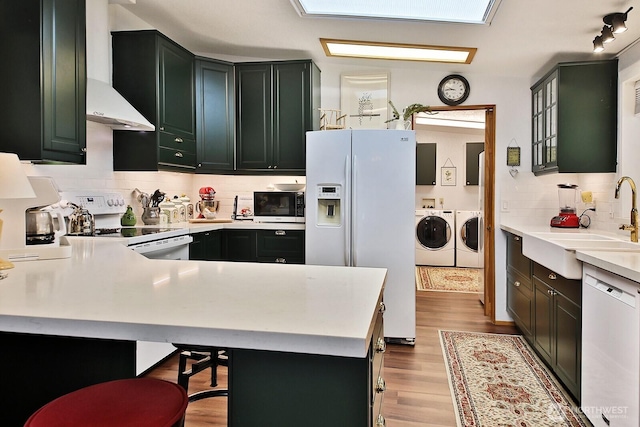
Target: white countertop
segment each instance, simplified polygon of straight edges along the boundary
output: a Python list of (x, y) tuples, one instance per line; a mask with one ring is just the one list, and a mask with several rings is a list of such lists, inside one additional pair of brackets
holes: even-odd
[[(595, 266), (631, 280), (640, 283), (640, 252), (623, 251), (619, 250), (615, 251), (595, 250), (575, 250), (576, 258), (581, 261)], [(522, 237), (524, 235), (529, 232), (554, 231), (566, 233), (569, 230), (542, 226), (534, 226), (507, 224), (500, 224), (501, 229), (508, 232)], [(587, 229), (574, 229), (578, 233), (587, 233), (592, 232), (618, 238), (620, 236), (604, 232)]]
[[(365, 357), (373, 328), (372, 321), (382, 294), (387, 269), (227, 262), (150, 260), (117, 243), (98, 239), (72, 240), (72, 257), (67, 259), (17, 262), (14, 269), (8, 270), (8, 277), (0, 281), (0, 331), (115, 339), (181, 343), (355, 357)], [(236, 224), (214, 224), (228, 227)]]

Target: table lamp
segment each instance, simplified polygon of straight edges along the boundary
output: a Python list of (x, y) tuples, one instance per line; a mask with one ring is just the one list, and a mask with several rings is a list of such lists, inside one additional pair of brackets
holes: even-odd
[[(4, 206), (7, 201), (4, 199), (35, 198), (36, 196), (17, 155), (12, 153), (0, 153), (0, 247), (2, 247), (2, 237), (3, 221), (1, 215)], [(0, 270), (10, 269), (14, 267), (12, 262), (0, 258)], [(19, 217), (24, 221), (24, 211)], [(17, 216), (13, 215), (12, 219)], [(7, 225), (12, 227), (12, 224)]]

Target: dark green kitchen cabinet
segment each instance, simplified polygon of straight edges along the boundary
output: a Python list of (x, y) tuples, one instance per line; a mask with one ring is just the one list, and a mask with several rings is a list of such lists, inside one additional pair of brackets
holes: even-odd
[(532, 261), (522, 254), (522, 237), (509, 233), (508, 232), (507, 237), (507, 309), (512, 316), (516, 325), (530, 342), (533, 337), (533, 297), (532, 274)]
[(196, 99), (195, 109), (196, 117), (196, 147), (197, 173), (232, 172), (235, 168), (234, 141), (234, 73), (233, 64), (205, 58), (197, 58), (195, 64), (195, 81)]
[(236, 101), (236, 167), (238, 171), (252, 171), (297, 174), (304, 174), (306, 155), (305, 141), (307, 131), (319, 129), (320, 87), (320, 72), (317, 66), (309, 60), (262, 63), (241, 63), (235, 65)]
[(533, 347), (575, 398), (580, 402), (581, 366), (581, 303), (582, 285), (581, 280), (573, 280), (567, 279), (536, 263), (533, 263), (534, 322), (533, 329)]
[(436, 159), (437, 143), (418, 143), (416, 146), (416, 185), (436, 185)]
[(223, 249), (223, 230), (213, 230), (190, 235), (193, 239), (189, 246), (189, 260), (202, 260), (211, 261), (224, 260)]
[(617, 163), (617, 121), (618, 63), (616, 59), (604, 61), (561, 63), (556, 66), (531, 88), (532, 94), (532, 172), (537, 175), (551, 172), (572, 173), (588, 173), (615, 172)]
[(0, 78), (4, 108), (0, 124), (0, 151), (16, 153), (22, 160), (86, 164), (86, 45), (85, 36), (86, 18), (84, 0), (26, 0), (0, 2), (0, 16), (4, 17), (0, 37), (0, 55), (3, 59), (3, 65), (0, 69)]
[(168, 170), (194, 172), (196, 165), (195, 121), (194, 55), (156, 30), (133, 31), (112, 32), (113, 78), (113, 87), (124, 97), (149, 121), (156, 127), (155, 131), (147, 132), (113, 131), (114, 170), (123, 171), (145, 171)]
[(304, 264), (305, 233), (304, 230), (289, 230), (280, 229), (276, 230), (256, 230), (256, 249), (257, 259), (259, 262)]
[(256, 262), (256, 230), (224, 230), (224, 254), (227, 261), (252, 262)]
[(484, 142), (470, 142), (465, 144), (465, 185), (470, 186), (479, 186), (479, 170), (480, 172), (479, 157), (484, 150)]

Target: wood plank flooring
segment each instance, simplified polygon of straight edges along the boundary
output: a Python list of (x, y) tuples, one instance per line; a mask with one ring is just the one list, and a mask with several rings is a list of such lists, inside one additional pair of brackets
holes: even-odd
[[(455, 417), (438, 334), (438, 329), (512, 334), (517, 333), (515, 327), (493, 325), (483, 314), (483, 309), (476, 294), (420, 291), (416, 296), (417, 333), (415, 346), (388, 344), (384, 362), (384, 373), (387, 389), (384, 395), (383, 412), (389, 427), (409, 427), (442, 426), (451, 427), (456, 425)], [(226, 409), (226, 398), (214, 398), (191, 403), (187, 410), (186, 427), (220, 427), (227, 426)], [(176, 382), (177, 370), (177, 356), (174, 356), (146, 375), (149, 377), (160, 378)], [(191, 378), (190, 393), (208, 388), (209, 373), (206, 371)], [(226, 387), (227, 376), (226, 367), (218, 367), (220, 387)]]

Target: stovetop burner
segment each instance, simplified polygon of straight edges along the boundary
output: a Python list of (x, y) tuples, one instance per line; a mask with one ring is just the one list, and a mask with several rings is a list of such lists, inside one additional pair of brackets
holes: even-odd
[(136, 237), (146, 235), (150, 235), (169, 231), (173, 230), (171, 228), (163, 227), (123, 227), (121, 228), (100, 228), (95, 230), (95, 237)]

